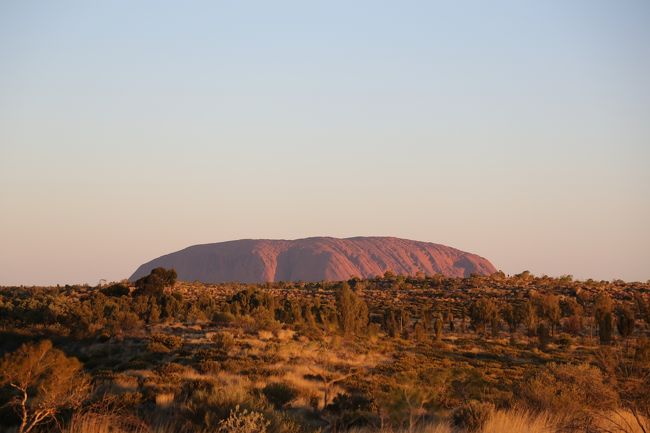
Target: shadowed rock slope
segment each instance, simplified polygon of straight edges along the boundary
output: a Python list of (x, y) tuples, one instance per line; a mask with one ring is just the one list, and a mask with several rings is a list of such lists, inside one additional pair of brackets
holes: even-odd
[(485, 258), (439, 244), (388, 237), (357, 237), (342, 239), (327, 237), (315, 237), (295, 240), (256, 240), (248, 239), (192, 246), (163, 256), (141, 265), (129, 279), (134, 280), (148, 274), (155, 267), (175, 268), (180, 280), (212, 283), (233, 281), (246, 282), (346, 280), (353, 276), (365, 278), (381, 275), (389, 269), (397, 274), (414, 275), (418, 272), (430, 275), (440, 273), (446, 276), (468, 276), (473, 273), (488, 274), (495, 272), (494, 266)]

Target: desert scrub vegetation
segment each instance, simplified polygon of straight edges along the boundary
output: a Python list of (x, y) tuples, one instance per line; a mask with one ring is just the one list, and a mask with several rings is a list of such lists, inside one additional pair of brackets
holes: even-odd
[(270, 433), (349, 432), (647, 432), (650, 412), (650, 283), (617, 281), (575, 281), (569, 276), (560, 278), (538, 277), (526, 272), (510, 277), (500, 274), (449, 279), (439, 275), (407, 277), (391, 273), (371, 279), (313, 283), (295, 282), (208, 285), (177, 281), (173, 270), (158, 269), (134, 283), (124, 281), (98, 286), (0, 287), (0, 429), (13, 432), (265, 432)]

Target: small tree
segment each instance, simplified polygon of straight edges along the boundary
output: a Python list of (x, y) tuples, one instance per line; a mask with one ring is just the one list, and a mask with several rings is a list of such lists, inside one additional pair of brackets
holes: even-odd
[(425, 327), (421, 322), (419, 322), (415, 324), (413, 333), (413, 337), (415, 341), (422, 343), (429, 341), (429, 336)]
[(600, 340), (601, 344), (611, 344), (613, 337), (613, 317), (611, 312), (605, 312), (601, 317), (598, 323), (599, 335)]
[(445, 312), (444, 320), (447, 324), (448, 322), (449, 330), (449, 331), (453, 332), (455, 328), (454, 323), (454, 316), (452, 311), (449, 307)]
[(608, 294), (603, 292), (596, 299), (594, 311), (594, 317), (598, 325), (599, 336), (601, 344), (607, 344), (611, 343), (613, 335), (613, 304), (612, 300)]
[(524, 313), (522, 307), (518, 306), (514, 306), (510, 304), (505, 304), (501, 309), (500, 313), (502, 318), (508, 325), (509, 330), (511, 334), (514, 334), (524, 318)]
[(542, 350), (546, 350), (547, 347), (550, 341), (550, 336), (548, 327), (543, 323), (540, 323), (537, 329), (537, 334), (539, 342), (539, 348)]
[(650, 298), (642, 296), (640, 293), (635, 293), (635, 303), (637, 304), (637, 308), (639, 313), (639, 318), (645, 321), (650, 326)]
[(137, 289), (135, 293), (137, 295), (161, 296), (165, 288), (174, 286), (178, 275), (174, 269), (167, 269), (159, 267), (152, 270), (150, 274), (137, 280), (135, 283)]
[(277, 409), (282, 409), (298, 397), (298, 390), (286, 382), (272, 382), (265, 386), (262, 391), (267, 400)]
[(443, 322), (442, 317), (439, 316), (435, 319), (434, 324), (435, 338), (437, 341), (441, 340), (442, 336), (443, 328)]
[(472, 327), (478, 332), (484, 332), (487, 324), (491, 324), (492, 335), (496, 336), (498, 329), (498, 307), (493, 300), (482, 298), (472, 304), (470, 308), (470, 318)]
[(551, 294), (543, 296), (539, 299), (539, 304), (540, 316), (547, 320), (550, 328), (551, 335), (555, 335), (555, 329), (559, 321), (561, 316), (561, 312), (559, 300), (558, 296)]
[(522, 311), (523, 321), (526, 327), (529, 336), (535, 335), (538, 320), (537, 313), (535, 306), (532, 300), (528, 300), (524, 305)]
[(364, 331), (368, 323), (368, 309), (366, 304), (360, 296), (351, 289), (347, 283), (343, 284), (336, 294), (336, 299), (337, 313), (340, 329), (346, 335), (359, 335)]
[(65, 408), (73, 408), (79, 406), (87, 396), (89, 391), (89, 381), (86, 374), (82, 370), (82, 364), (75, 358), (68, 357), (60, 350), (53, 348), (51, 341), (45, 340), (35, 343), (22, 345), (17, 351), (5, 355), (0, 363), (0, 385), (8, 386), (14, 390), (15, 396), (9, 403), (18, 411), (21, 421), (18, 433), (28, 433), (40, 424), (55, 418), (58, 412)]
[(616, 322), (619, 333), (624, 340), (631, 335), (634, 329), (635, 325), (635, 317), (634, 313), (630, 307), (626, 305), (620, 305), (616, 311), (617, 320)]
[(596, 417), (608, 412), (617, 407), (618, 395), (607, 383), (601, 371), (597, 368), (588, 364), (575, 365), (550, 363), (540, 371), (533, 372), (524, 383), (521, 389), (520, 396), (530, 409), (537, 411), (547, 411), (554, 414), (565, 427), (567, 431), (591, 431), (584, 428)]

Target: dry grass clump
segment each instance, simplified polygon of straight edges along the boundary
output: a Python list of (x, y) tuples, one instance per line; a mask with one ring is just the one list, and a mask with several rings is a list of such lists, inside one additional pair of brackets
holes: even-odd
[[(355, 428), (348, 430), (348, 433), (455, 433), (452, 429), (448, 424), (442, 423), (436, 424), (428, 424), (417, 427), (413, 429), (394, 429), (389, 427), (378, 430), (372, 430), (364, 428), (359, 429)], [(506, 431), (501, 433), (507, 433)]]
[(280, 329), (276, 331), (276, 335), (279, 340), (282, 341), (287, 341), (293, 339), (294, 335), (295, 335), (295, 331), (290, 329)]
[(132, 376), (124, 374), (120, 374), (115, 376), (112, 380), (112, 391), (116, 393), (125, 392), (132, 392), (138, 390), (139, 381), (137, 377)]
[(74, 414), (71, 419), (68, 427), (64, 433), (149, 433), (149, 428), (137, 419), (124, 417), (114, 414), (102, 414), (88, 412), (80, 414)]
[(555, 422), (552, 416), (545, 412), (537, 414), (521, 409), (515, 409), (511, 410), (497, 410), (492, 412), (481, 431), (483, 433), (555, 433), (557, 430)]
[(536, 414), (522, 409), (512, 409), (510, 410), (494, 410), (489, 413), (482, 427), (477, 430), (471, 428), (452, 428), (449, 424), (444, 422), (423, 424), (412, 429), (394, 429), (389, 427), (377, 430), (365, 428), (357, 429), (352, 429), (347, 433), (465, 433), (469, 432), (484, 433), (555, 433), (558, 431), (553, 417), (547, 413)]
[(265, 341), (269, 340), (273, 338), (273, 332), (265, 330), (258, 330), (257, 334), (259, 339), (263, 341)]
[(597, 421), (597, 425), (602, 431), (614, 433), (646, 433), (650, 431), (650, 419), (647, 418), (641, 415), (635, 416), (632, 412), (625, 410), (618, 410), (602, 414)]
[(175, 394), (171, 392), (163, 392), (165, 393), (160, 393), (155, 395), (155, 402), (157, 407), (162, 408), (167, 408), (171, 406), (174, 400)]

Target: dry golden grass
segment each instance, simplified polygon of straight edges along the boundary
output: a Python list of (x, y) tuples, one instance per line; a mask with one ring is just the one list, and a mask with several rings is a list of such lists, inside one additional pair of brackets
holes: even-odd
[[(556, 433), (557, 430), (552, 416), (544, 413), (537, 415), (524, 410), (516, 409), (511, 410), (498, 410), (493, 412), (484, 427), (477, 433)], [(410, 430), (408, 428), (400, 429), (395, 429), (387, 428), (379, 430), (363, 429), (352, 429), (347, 433), (466, 433), (465, 431), (452, 428), (449, 424), (443, 422), (420, 425)]]
[(64, 433), (149, 433), (147, 426), (134, 419), (129, 419), (112, 414), (83, 413), (73, 415), (69, 426)]
[(636, 418), (632, 412), (625, 410), (617, 410), (606, 414), (602, 414), (598, 419), (598, 426), (604, 431), (614, 433), (645, 433), (650, 431), (650, 420), (642, 416), (637, 417)]
[(276, 331), (276, 335), (279, 340), (282, 341), (287, 341), (293, 339), (294, 335), (295, 335), (295, 331), (290, 329), (281, 329)]
[(263, 330), (259, 330), (257, 334), (259, 339), (265, 341), (269, 340), (273, 338), (273, 334), (271, 331)]
[(482, 433), (556, 433), (555, 423), (552, 417), (548, 413), (536, 414), (520, 409), (515, 409), (511, 410), (498, 410), (493, 412), (482, 430)]
[(170, 407), (172, 405), (175, 396), (174, 393), (166, 392), (168, 393), (160, 393), (155, 395), (155, 402), (157, 407), (164, 408)]
[(355, 428), (348, 431), (348, 433), (451, 433), (455, 431), (447, 424), (443, 423), (439, 423), (437, 424), (429, 424), (420, 426), (410, 430), (408, 429), (398, 429), (386, 428), (378, 430), (360, 429)]

